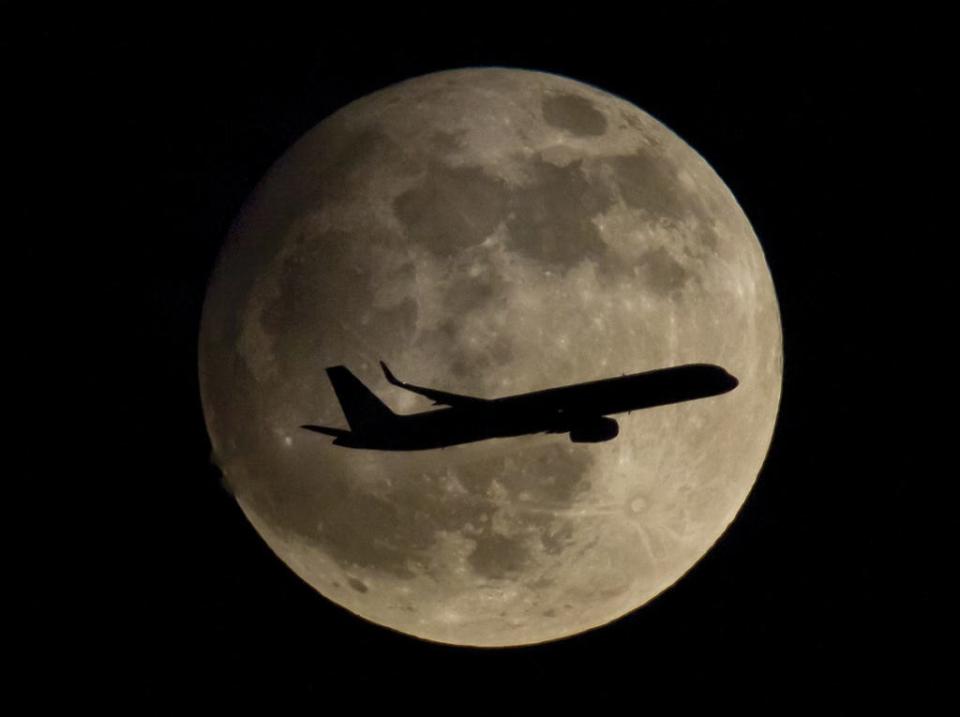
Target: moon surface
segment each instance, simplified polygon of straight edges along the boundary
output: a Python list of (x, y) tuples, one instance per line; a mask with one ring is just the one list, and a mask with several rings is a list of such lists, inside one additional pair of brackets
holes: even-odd
[[(563, 76), (487, 67), (438, 73), (399, 83), (346, 106), (308, 132), (274, 165), (252, 194), (228, 236), (207, 291), (200, 336), (200, 379), (204, 412), (216, 460), (242, 509), (273, 551), (315, 590), (362, 618), (423, 639), (464, 645), (505, 646), (553, 640), (605, 624), (639, 607), (680, 578), (710, 548), (736, 515), (756, 479), (772, 436), (782, 380), (782, 338), (775, 290), (758, 240), (731, 192), (698, 154), (651, 115), (614, 96)], [(739, 388), (725, 395), (618, 416), (620, 437), (601, 444), (572, 444), (566, 435), (523, 436), (410, 454), (346, 449), (298, 428), (305, 422), (347, 427), (323, 368), (344, 363), (399, 414), (430, 409), (430, 402), (386, 383), (376, 362), (382, 357), (403, 380), (482, 397), (494, 397), (693, 362), (718, 363), (739, 379)]]

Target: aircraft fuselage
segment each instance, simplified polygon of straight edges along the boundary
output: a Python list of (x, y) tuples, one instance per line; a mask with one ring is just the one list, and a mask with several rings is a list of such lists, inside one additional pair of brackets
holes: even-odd
[[(494, 438), (540, 433), (570, 433), (572, 440), (601, 441), (616, 437), (618, 428), (615, 421), (606, 416), (718, 395), (730, 391), (738, 385), (738, 381), (721, 367), (709, 364), (688, 364), (680, 366), (588, 382), (488, 400), (467, 398), (470, 402), (415, 414), (384, 416), (379, 420), (353, 422), (345, 405), (351, 431), (305, 426), (310, 429), (336, 436), (333, 444), (345, 447), (402, 451), (432, 449)], [(395, 379), (388, 373), (391, 382), (406, 386)], [(338, 388), (338, 395), (343, 405), (345, 398)]]

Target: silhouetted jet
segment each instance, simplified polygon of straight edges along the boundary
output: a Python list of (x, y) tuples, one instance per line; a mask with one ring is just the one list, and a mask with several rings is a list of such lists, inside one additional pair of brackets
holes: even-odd
[(707, 364), (690, 364), (493, 399), (477, 398), (414, 385), (398, 380), (381, 360), (381, 366), (389, 383), (427, 397), (445, 408), (409, 415), (396, 415), (344, 366), (333, 366), (326, 370), (351, 430), (309, 425), (301, 428), (335, 437), (333, 444), (346, 447), (385, 450), (418, 450), (444, 447), (494, 438), (540, 433), (568, 433), (572, 442), (600, 442), (614, 439), (619, 433), (618, 423), (608, 415), (717, 395), (733, 390), (739, 381), (719, 366)]

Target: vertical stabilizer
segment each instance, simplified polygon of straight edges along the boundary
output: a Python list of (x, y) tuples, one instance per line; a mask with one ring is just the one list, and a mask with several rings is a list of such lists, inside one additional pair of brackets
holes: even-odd
[(386, 424), (396, 418), (395, 414), (344, 366), (334, 366), (326, 369), (330, 381), (335, 391), (345, 417), (352, 431), (361, 432)]

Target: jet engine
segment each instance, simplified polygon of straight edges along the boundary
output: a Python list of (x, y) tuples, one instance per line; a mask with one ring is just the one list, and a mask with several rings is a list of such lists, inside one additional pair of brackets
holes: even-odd
[(570, 430), (570, 441), (580, 443), (580, 442), (589, 443), (601, 442), (610, 440), (616, 437), (619, 432), (619, 427), (617, 421), (608, 417), (599, 417), (586, 422), (580, 423)]

